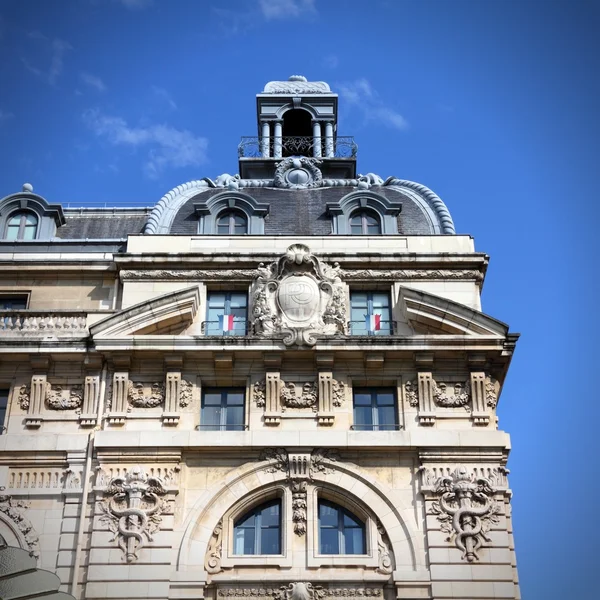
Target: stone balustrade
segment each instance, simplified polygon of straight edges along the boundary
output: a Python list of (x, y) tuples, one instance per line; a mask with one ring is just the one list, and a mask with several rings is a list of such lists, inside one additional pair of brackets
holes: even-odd
[(0, 337), (8, 337), (16, 335), (50, 336), (84, 336), (88, 334), (87, 321), (87, 313), (83, 311), (54, 311), (50, 312), (26, 310), (0, 310)]

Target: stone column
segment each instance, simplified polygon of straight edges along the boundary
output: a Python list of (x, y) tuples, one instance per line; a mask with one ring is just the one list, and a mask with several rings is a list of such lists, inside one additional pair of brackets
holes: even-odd
[(333, 128), (333, 122), (327, 121), (325, 124), (325, 156), (328, 158), (334, 158), (334, 151)]
[(264, 421), (266, 425), (278, 425), (281, 420), (281, 411), (280, 396), (281, 386), (280, 373), (277, 371), (267, 371), (266, 374), (265, 405), (265, 410)]
[(274, 158), (282, 158), (282, 122), (283, 121), (279, 120), (274, 122), (274, 149), (273, 154)]
[(313, 156), (319, 159), (322, 155), (321, 146), (321, 122), (314, 120), (312, 121), (313, 129)]
[(270, 125), (268, 121), (262, 121), (261, 126), (261, 153), (263, 158), (268, 158), (270, 155)]

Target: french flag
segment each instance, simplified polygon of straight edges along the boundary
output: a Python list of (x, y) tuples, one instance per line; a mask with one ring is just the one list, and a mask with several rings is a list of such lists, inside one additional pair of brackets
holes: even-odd
[(219, 328), (221, 328), (223, 332), (227, 332), (233, 330), (234, 324), (234, 316), (230, 314), (219, 315)]
[(366, 325), (368, 331), (379, 331), (381, 328), (381, 314), (374, 314), (372, 315), (365, 315), (365, 319)]

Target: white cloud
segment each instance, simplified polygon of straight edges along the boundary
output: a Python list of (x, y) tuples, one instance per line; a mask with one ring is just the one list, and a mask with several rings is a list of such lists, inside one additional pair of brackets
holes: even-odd
[(341, 97), (350, 105), (355, 107), (362, 112), (366, 120), (375, 120), (387, 126), (400, 130), (406, 130), (409, 125), (406, 119), (398, 112), (383, 102), (368, 80), (363, 77), (352, 82), (348, 82), (337, 84), (337, 88)]
[(100, 77), (91, 74), (83, 71), (80, 75), (82, 82), (95, 89), (100, 92), (106, 91), (106, 86)]
[(150, 6), (153, 4), (153, 0), (115, 0), (120, 4), (126, 8), (130, 10), (141, 10)]
[(56, 38), (51, 41), (41, 33), (35, 31), (28, 34), (28, 38), (39, 40), (47, 46), (51, 52), (50, 64), (47, 70), (43, 70), (30, 64), (25, 58), (22, 58), (22, 62), (28, 70), (52, 85), (56, 85), (57, 81), (63, 70), (64, 64), (64, 56), (66, 52), (73, 49), (67, 41)]
[(14, 119), (14, 114), (10, 112), (7, 112), (3, 110), (0, 107), (0, 122), (12, 119), (13, 117)]
[(152, 125), (145, 127), (130, 127), (125, 120), (119, 117), (104, 115), (97, 110), (87, 110), (83, 116), (84, 120), (96, 135), (106, 139), (115, 146), (128, 146), (134, 148), (145, 147), (149, 148), (144, 170), (148, 177), (155, 178), (168, 167), (178, 168), (192, 166), (198, 166), (205, 162), (208, 143), (207, 138), (196, 136), (188, 130), (180, 130), (167, 125)]
[(152, 88), (153, 93), (159, 98), (165, 101), (168, 106), (169, 106), (171, 110), (177, 110), (177, 105), (167, 90), (163, 88), (153, 85)]
[(296, 18), (306, 14), (311, 14), (316, 12), (315, 5), (315, 0), (259, 0), (259, 7), (264, 17), (268, 20)]

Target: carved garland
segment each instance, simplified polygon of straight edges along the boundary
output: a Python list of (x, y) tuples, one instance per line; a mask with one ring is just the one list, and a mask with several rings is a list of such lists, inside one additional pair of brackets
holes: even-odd
[[(83, 403), (83, 387), (79, 385), (71, 386), (68, 390), (64, 390), (62, 386), (58, 385), (53, 385), (47, 381), (45, 391), (45, 404), (51, 410), (73, 410), (80, 409)], [(31, 388), (28, 384), (20, 387), (17, 401), (22, 410), (28, 410), (30, 405)]]
[[(26, 501), (13, 499), (10, 495), (0, 495), (0, 511), (9, 519), (13, 522), (23, 536), (28, 547), (31, 556), (37, 559), (40, 555), (39, 539), (31, 523), (25, 516), (25, 512), (29, 505)], [(4, 490), (3, 486), (0, 490)]]
[(288, 408), (302, 409), (305, 408), (312, 408), (313, 412), (317, 412), (317, 386), (315, 382), (307, 382), (303, 384), (300, 395), (297, 394), (296, 387), (293, 383), (288, 382), (281, 386), (280, 398), (283, 412)]
[(417, 388), (417, 384), (413, 381), (406, 381), (405, 386), (406, 398), (410, 406), (417, 407), (419, 403), (418, 396)]
[(442, 382), (438, 383), (434, 381), (433, 384), (433, 396), (436, 402), (439, 406), (451, 408), (454, 407), (464, 407), (467, 411), (471, 408), (469, 405), (471, 389), (470, 388), (470, 382), (460, 383), (461, 382), (454, 383), (453, 390), (453, 394), (448, 393), (448, 385)]
[(129, 381), (128, 386), (128, 402), (133, 406), (139, 408), (153, 408), (159, 406), (164, 402), (165, 394), (165, 386), (161, 383), (153, 383), (151, 386), (150, 395), (145, 395), (144, 390), (144, 384), (140, 382), (135, 382)]

